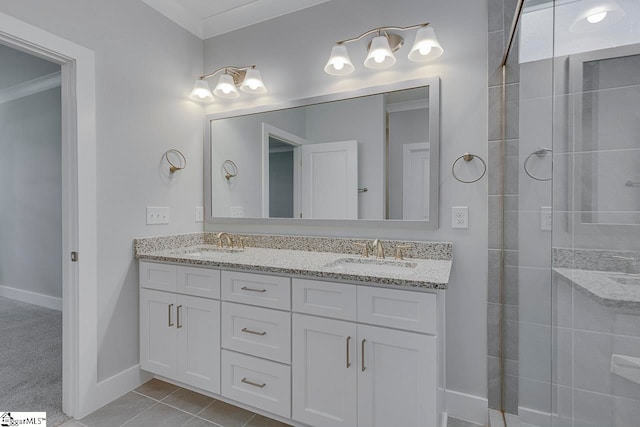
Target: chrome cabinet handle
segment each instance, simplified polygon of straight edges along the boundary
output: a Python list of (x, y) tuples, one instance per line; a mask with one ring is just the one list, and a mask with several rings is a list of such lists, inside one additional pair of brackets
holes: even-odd
[(169, 304), (168, 307), (168, 326), (170, 327), (174, 326), (174, 323), (172, 321), (172, 306), (173, 308), (174, 304)]
[(350, 359), (350, 342), (351, 338), (349, 335), (346, 339), (346, 368), (348, 368), (351, 366)]
[(253, 292), (257, 292), (262, 293), (266, 292), (266, 289), (257, 289), (245, 287), (242, 287), (241, 290)]
[(178, 305), (177, 308), (177, 327), (178, 329), (183, 327), (181, 323), (181, 311), (182, 305)]
[(260, 388), (264, 388), (266, 385), (266, 383), (259, 384), (251, 381), (249, 379), (248, 381), (246, 377), (240, 380), (242, 382), (249, 385)]
[(366, 369), (365, 364), (365, 344), (366, 340), (364, 339), (363, 338), (361, 345), (361, 361), (362, 371), (363, 373)]
[(258, 332), (250, 330), (246, 328), (242, 328), (241, 331), (243, 332), (252, 334), (262, 336), (266, 335), (267, 332)]

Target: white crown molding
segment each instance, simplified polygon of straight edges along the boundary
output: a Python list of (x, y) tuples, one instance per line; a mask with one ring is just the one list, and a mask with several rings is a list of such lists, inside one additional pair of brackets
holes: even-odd
[(18, 99), (61, 86), (61, 73), (59, 71), (54, 73), (48, 74), (26, 82), (0, 90), (0, 104)]
[(203, 20), (195, 14), (191, 12), (174, 0), (141, 0), (146, 4), (171, 20), (184, 28), (199, 38), (204, 40), (203, 33)]
[(258, 23), (330, 1), (331, 0), (255, 0), (249, 3), (209, 16), (200, 16), (195, 12), (185, 7), (177, 0), (141, 0), (146, 4), (201, 39), (206, 39)]

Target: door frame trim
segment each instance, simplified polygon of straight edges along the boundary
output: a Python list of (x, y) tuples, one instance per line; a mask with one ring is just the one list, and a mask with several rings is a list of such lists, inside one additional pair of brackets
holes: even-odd
[[(0, 13), (0, 43), (27, 53), (61, 65), (62, 83), (62, 213), (63, 329), (63, 411), (72, 417), (81, 418), (96, 408), (97, 402), (97, 205), (95, 89), (95, 55), (93, 51), (8, 15)], [(70, 251), (77, 251), (80, 255), (80, 262), (70, 262)]]

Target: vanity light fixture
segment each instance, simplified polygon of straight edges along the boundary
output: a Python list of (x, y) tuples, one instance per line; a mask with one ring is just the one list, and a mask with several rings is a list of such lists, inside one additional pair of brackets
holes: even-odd
[(585, 32), (596, 31), (604, 25), (608, 26), (621, 19), (625, 15), (624, 11), (615, 0), (589, 0), (584, 2), (583, 11), (579, 14), (570, 27), (570, 32)]
[[(231, 66), (222, 67), (216, 70), (211, 73), (199, 76), (189, 97), (191, 99), (198, 102), (211, 102), (215, 100), (214, 95), (221, 98), (236, 98), (240, 96), (237, 88), (239, 87), (241, 91), (254, 94), (262, 94), (267, 91), (260, 72), (255, 65), (241, 67)], [(217, 85), (212, 92), (206, 79), (213, 77), (221, 72)]]
[(324, 68), (325, 72), (332, 75), (345, 75), (355, 71), (345, 44), (359, 41), (372, 34), (376, 34), (367, 46), (368, 53), (364, 62), (364, 66), (371, 69), (385, 69), (394, 65), (396, 61), (394, 53), (404, 45), (404, 37), (391, 31), (401, 32), (417, 30), (414, 42), (410, 50), (408, 57), (411, 61), (420, 62), (436, 59), (443, 54), (443, 49), (438, 41), (433, 28), (428, 22), (408, 27), (381, 27), (370, 30), (357, 37), (340, 41), (333, 46), (329, 59)]

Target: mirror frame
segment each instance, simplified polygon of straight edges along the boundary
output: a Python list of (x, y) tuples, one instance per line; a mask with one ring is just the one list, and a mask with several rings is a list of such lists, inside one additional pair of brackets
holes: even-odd
[[(276, 105), (267, 105), (246, 109), (232, 110), (220, 113), (205, 115), (204, 146), (204, 197), (205, 225), (258, 225), (313, 226), (343, 226), (357, 228), (378, 227), (419, 230), (437, 230), (439, 223), (440, 133), (440, 77), (431, 77), (404, 81), (386, 85), (373, 86), (361, 89), (299, 99)], [(255, 218), (212, 217), (212, 203), (211, 184), (212, 180), (211, 159), (211, 121), (247, 115), (281, 110), (312, 105), (416, 88), (429, 86), (429, 127), (430, 157), (429, 220), (404, 220), (384, 219), (380, 220), (360, 219), (343, 219)]]

